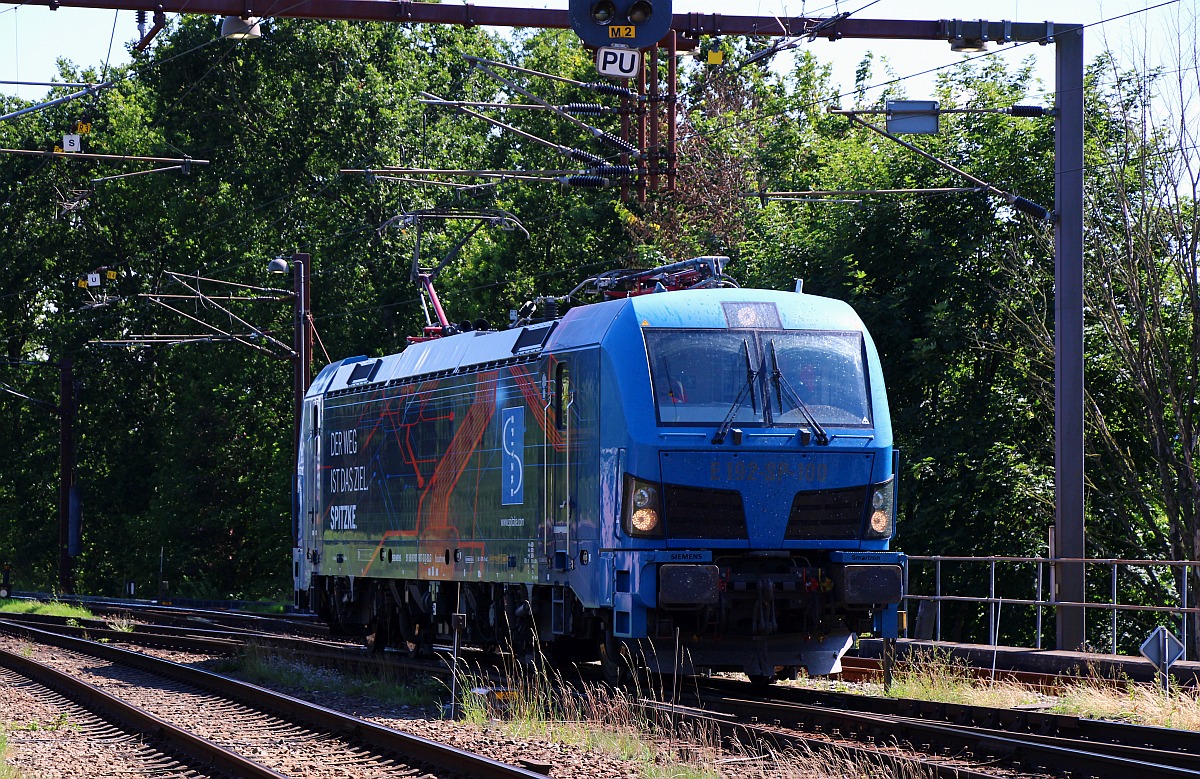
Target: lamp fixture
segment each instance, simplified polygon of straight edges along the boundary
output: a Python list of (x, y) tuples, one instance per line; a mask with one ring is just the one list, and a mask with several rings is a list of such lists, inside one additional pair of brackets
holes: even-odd
[(267, 272), (273, 274), (286, 274), (289, 270), (289, 263), (284, 257), (276, 257), (271, 260), (267, 267)]
[(957, 37), (951, 40), (951, 47), (953, 52), (974, 53), (983, 52), (987, 50), (987, 40), (980, 38)]
[(261, 30), (258, 17), (241, 17), (229, 15), (223, 18), (221, 26), (221, 38), (235, 40), (244, 40), (257, 39), (261, 37)]

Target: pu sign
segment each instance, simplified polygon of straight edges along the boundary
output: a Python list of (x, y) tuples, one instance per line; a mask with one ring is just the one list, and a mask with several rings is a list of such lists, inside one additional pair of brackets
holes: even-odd
[(602, 47), (596, 51), (596, 63), (597, 69), (601, 75), (616, 78), (628, 79), (636, 76), (641, 69), (641, 52), (635, 49), (608, 47)]

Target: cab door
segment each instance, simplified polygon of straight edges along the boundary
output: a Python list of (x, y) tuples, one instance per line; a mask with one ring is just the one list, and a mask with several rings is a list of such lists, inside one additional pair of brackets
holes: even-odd
[(294, 585), (298, 606), (307, 596), (313, 574), (319, 572), (321, 531), (319, 524), (321, 440), (321, 406), (318, 398), (305, 399), (304, 405), (296, 470), (296, 480), (294, 496), (294, 531), (296, 542), (294, 553)]
[(550, 385), (552, 393), (550, 401), (553, 430), (548, 430), (548, 437), (553, 443), (549, 448), (547, 466), (547, 493), (548, 499), (547, 514), (550, 527), (548, 535), (552, 568), (559, 571), (567, 570), (570, 554), (573, 499), (571, 492), (571, 476), (573, 465), (571, 458), (572, 429), (574, 394), (569, 363), (565, 361), (558, 361), (554, 367), (554, 378)]

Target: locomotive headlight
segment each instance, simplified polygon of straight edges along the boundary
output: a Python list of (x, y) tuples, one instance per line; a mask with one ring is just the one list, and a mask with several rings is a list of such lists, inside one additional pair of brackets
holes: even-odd
[(652, 535), (659, 525), (659, 516), (657, 511), (653, 509), (641, 508), (634, 511), (631, 517), (631, 527), (636, 534), (643, 535)]
[(890, 537), (893, 533), (894, 477), (882, 483), (875, 486), (872, 494), (871, 505), (871, 511), (864, 536), (868, 539), (880, 539)]
[(652, 484), (632, 477), (627, 474), (625, 478), (625, 485), (622, 523), (625, 533), (634, 537), (662, 537), (663, 529), (661, 518), (661, 505), (658, 488)]
[(642, 486), (635, 489), (633, 497), (633, 503), (635, 510), (639, 510), (646, 509), (656, 504), (656, 492), (653, 487)]

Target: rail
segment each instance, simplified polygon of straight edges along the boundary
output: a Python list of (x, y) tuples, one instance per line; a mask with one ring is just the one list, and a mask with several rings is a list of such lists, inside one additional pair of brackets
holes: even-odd
[[(932, 635), (915, 636), (942, 641), (943, 603), (964, 603), (981, 604), (986, 607), (988, 628), (988, 645), (996, 646), (1003, 606), (1031, 606), (1035, 612), (1035, 648), (1043, 649), (1044, 610), (1070, 606), (1109, 612), (1108, 631), (1111, 654), (1118, 654), (1119, 614), (1129, 612), (1169, 614), (1178, 621), (1184, 647), (1183, 659), (1188, 660), (1189, 633), (1188, 616), (1200, 613), (1200, 605), (1189, 605), (1189, 578), (1195, 569), (1200, 572), (1200, 561), (1143, 560), (1110, 558), (1063, 558), (1004, 556), (930, 556), (910, 555), (905, 570), (905, 603), (918, 603), (917, 633), (931, 632), (922, 608), (926, 603), (934, 604)], [(1110, 598), (1106, 601), (1089, 600), (1082, 602), (1058, 600), (1054, 596), (1056, 571), (1064, 564), (1082, 564), (1086, 572), (1096, 568), (1107, 568)], [(1139, 569), (1143, 581), (1154, 579), (1164, 571), (1171, 573), (1168, 591), (1178, 599), (1174, 605), (1144, 605), (1120, 602), (1120, 574)], [(988, 588), (986, 596), (948, 594), (943, 591), (943, 568), (947, 563), (986, 566)], [(912, 593), (913, 568), (932, 566), (933, 594)], [(1020, 578), (1016, 577), (1022, 567), (1027, 568), (1024, 589), (1033, 597), (1005, 597), (998, 595), (997, 578), (999, 572), (1009, 589), (1022, 587)]]

